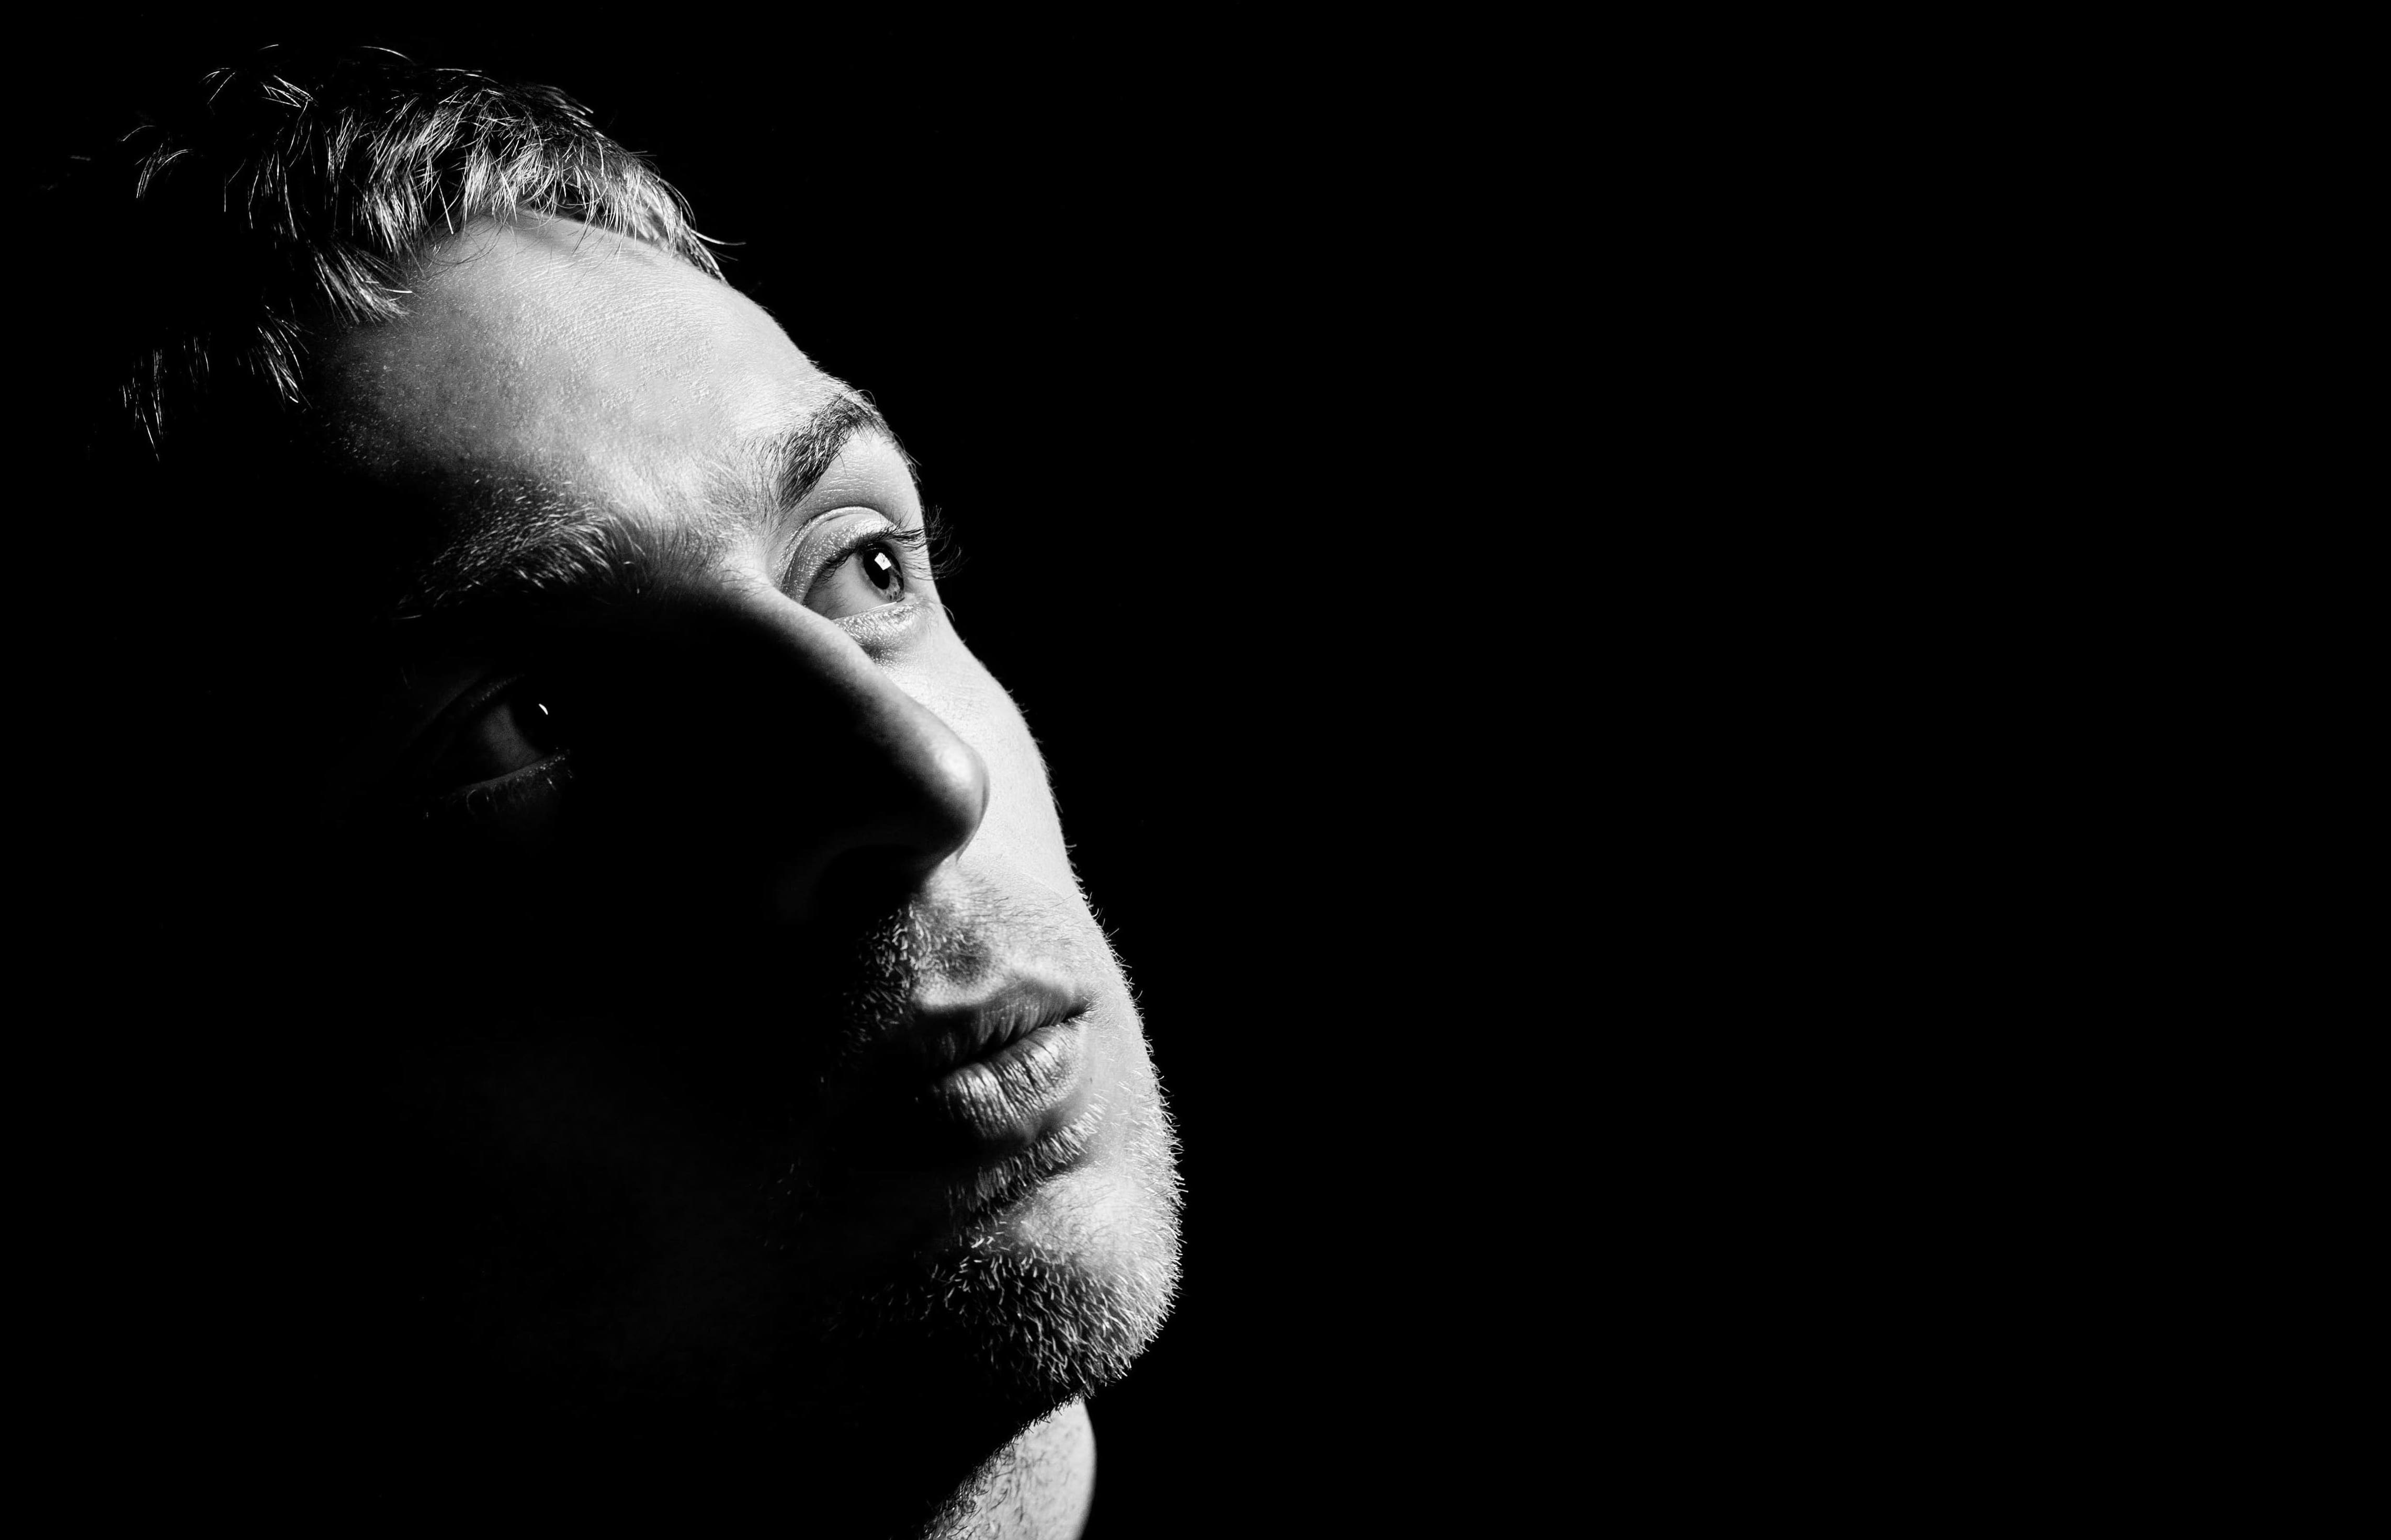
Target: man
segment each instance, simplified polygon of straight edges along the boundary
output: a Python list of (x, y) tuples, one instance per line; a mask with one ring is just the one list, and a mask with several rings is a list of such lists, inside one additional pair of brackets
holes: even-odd
[(141, 754), (112, 759), (125, 843), (152, 853), (162, 999), (239, 1000), (179, 1035), (192, 1086), (164, 1222), (197, 1347), (176, 1365), (183, 1453), (222, 1482), (390, 1501), (492, 1495), (704, 1504), (769, 1494), (808, 1533), (1078, 1533), (1092, 1484), (1086, 1395), (1118, 1377), (1161, 1325), (1178, 1276), (1172, 1136), (1134, 1001), (1072, 872), (1038, 746), (939, 603), (936, 536), (907, 455), (868, 399), (815, 366), (768, 314), (726, 285), (672, 192), (558, 94), (365, 53), (218, 73), (191, 114), (136, 136), (70, 189), (97, 306), (74, 340), (84, 374), (57, 398), (134, 538), (105, 646), (140, 667)]

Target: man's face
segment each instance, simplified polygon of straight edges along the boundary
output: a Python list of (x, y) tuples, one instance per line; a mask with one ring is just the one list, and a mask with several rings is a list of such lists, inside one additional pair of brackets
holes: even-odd
[(1158, 1323), (1177, 1265), (1170, 1135), (1130, 991), (1074, 879), (1040, 757), (1017, 708), (958, 637), (919, 545), (924, 513), (907, 461), (872, 416), (745, 298), (647, 246), (565, 221), (473, 226), (422, 263), (405, 320), (349, 331), (328, 353), (319, 405), (344, 458), (375, 488), (412, 588), (394, 648), (342, 707), (346, 759), (324, 802), (392, 906), (412, 1018), (381, 1057), (404, 1149), (389, 1158), (412, 1275), (450, 1336), (566, 1394), (601, 1383), (769, 1397), (808, 1379), (827, 1347), (943, 1332), (1027, 1399), (1079, 1391), (1121, 1365)]

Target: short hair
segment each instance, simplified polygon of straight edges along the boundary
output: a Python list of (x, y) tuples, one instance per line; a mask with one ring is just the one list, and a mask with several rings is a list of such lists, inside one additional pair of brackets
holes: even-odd
[[(45, 193), (50, 208), (34, 225), (56, 251), (25, 306), (33, 516), (12, 530), (23, 571), (97, 575), (45, 585), (18, 616), (59, 675), (57, 739), (116, 790), (96, 798), (95, 828), (121, 825), (126, 851), (146, 849), (136, 830), (237, 825), (237, 809), (267, 794), (252, 769), (278, 699), (307, 699), (307, 680), (340, 681), (347, 660), (384, 643), (419, 517), (402, 496), (348, 470), (308, 400), (319, 349), (350, 326), (404, 314), (409, 272), (430, 246), (475, 217), (562, 216), (640, 239), (719, 279), (721, 274), (679, 194), (562, 91), (418, 63), (385, 49), (273, 49), (241, 66), (192, 74), (181, 98), (142, 103), (147, 121), (119, 140), (87, 147)], [(265, 690), (251, 676), (269, 667), (287, 685)]]
[(310, 53), (270, 47), (250, 64), (206, 73), (190, 95), (93, 157), (63, 188), (83, 254), (110, 269), (97, 299), (100, 335), (83, 335), (84, 404), (102, 439), (112, 426), (155, 457), (197, 417), (242, 398), (273, 413), (305, 406), (312, 342), (325, 331), (403, 314), (407, 268), (424, 248), (479, 216), (558, 215), (642, 239), (719, 279), (720, 270), (680, 197), (643, 158), (601, 133), (583, 106), (552, 86), (504, 83), (471, 71), (425, 67), (381, 48)]

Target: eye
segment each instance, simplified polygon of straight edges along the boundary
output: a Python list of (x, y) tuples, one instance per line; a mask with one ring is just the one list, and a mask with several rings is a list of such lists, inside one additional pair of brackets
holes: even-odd
[(562, 750), (565, 718), (555, 693), (529, 678), (506, 686), (474, 707), (445, 747), (428, 777), (440, 789), (460, 789), (503, 778), (553, 760)]
[(806, 605), (827, 617), (836, 620), (903, 601), (911, 588), (906, 558), (908, 547), (917, 545), (924, 540), (921, 532), (882, 530), (844, 554), (821, 571), (806, 596)]

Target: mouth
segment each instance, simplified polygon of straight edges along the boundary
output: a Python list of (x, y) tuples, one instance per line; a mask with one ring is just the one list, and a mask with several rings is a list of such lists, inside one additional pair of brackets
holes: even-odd
[(1055, 1115), (1066, 1107), (1087, 1082), (1087, 1021), (1084, 1010), (1003, 1030), (982, 1054), (940, 1074), (921, 1097), (940, 1119), (969, 1134), (990, 1153), (1012, 1151), (1052, 1131)]
[(913, 1013), (915, 1027), (909, 1038), (916, 1066), (936, 1079), (992, 1058), (1057, 1022), (1085, 1014), (1088, 1002), (1065, 984), (1040, 977), (1013, 977), (972, 999), (915, 998)]
[(847, 1116), (845, 1166), (853, 1177), (898, 1179), (906, 1187), (936, 1186), (949, 1213), (976, 1212), (1019, 1196), (1078, 1161), (1086, 1151), (1094, 1095), (1092, 1001), (1046, 980), (1016, 979), (968, 1001), (915, 1003), (915, 1030), (900, 1053), (904, 1067)]

